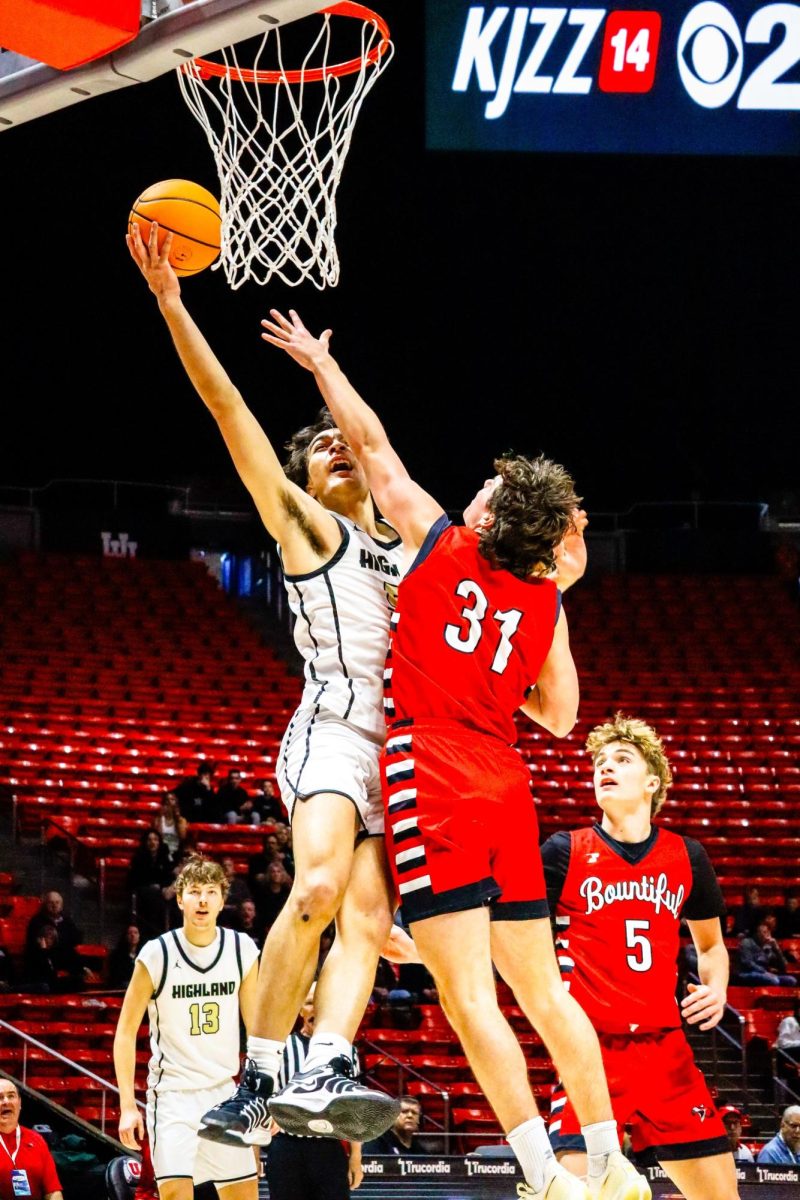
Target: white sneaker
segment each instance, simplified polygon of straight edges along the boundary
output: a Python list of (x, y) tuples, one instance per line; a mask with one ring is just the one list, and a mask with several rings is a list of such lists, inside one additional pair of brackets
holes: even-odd
[(542, 1190), (536, 1191), (528, 1184), (524, 1182), (517, 1184), (517, 1194), (518, 1200), (590, 1200), (590, 1194), (583, 1180), (556, 1163), (546, 1180)]
[(608, 1158), (605, 1171), (601, 1176), (587, 1177), (589, 1195), (595, 1200), (651, 1200), (652, 1194), (649, 1184), (645, 1178), (638, 1173), (630, 1161), (619, 1151), (614, 1151)]

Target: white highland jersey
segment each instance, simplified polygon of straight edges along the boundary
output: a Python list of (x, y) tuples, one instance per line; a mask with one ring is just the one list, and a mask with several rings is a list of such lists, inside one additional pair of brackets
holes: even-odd
[(157, 1094), (180, 1089), (209, 1088), (228, 1080), (238, 1073), (240, 1065), (240, 1025), (239, 992), (240, 984), (258, 957), (258, 948), (248, 935), (219, 927), (215, 941), (205, 947), (192, 946), (182, 930), (173, 930), (146, 943), (138, 957), (150, 974), (154, 990), (148, 1005), (151, 1051), (147, 1087)]
[(376, 541), (351, 520), (333, 513), (343, 530), (343, 541), (327, 565), (306, 575), (284, 575), (290, 606), (295, 616), (294, 640), (305, 661), (305, 685), (300, 707), (324, 709), (373, 735), (384, 736), (383, 677), (389, 632), (389, 620), (395, 604), (403, 550), (399, 537), (387, 543)]

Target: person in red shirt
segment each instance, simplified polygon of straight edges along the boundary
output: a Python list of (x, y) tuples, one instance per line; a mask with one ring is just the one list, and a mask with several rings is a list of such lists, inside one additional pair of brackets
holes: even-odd
[(0, 1080), (0, 1200), (14, 1200), (18, 1197), (30, 1197), (34, 1200), (64, 1200), (55, 1164), (46, 1142), (38, 1133), (20, 1125), (21, 1097), (16, 1085), (10, 1080)]
[[(671, 773), (661, 740), (645, 722), (617, 714), (614, 720), (594, 728), (586, 743), (594, 765), (594, 789), (603, 818), (593, 826), (552, 835), (542, 848), (551, 911), (555, 914), (558, 956), (565, 984), (597, 1029), (614, 1111), (620, 1129), (630, 1122), (633, 1153), (651, 1152), (687, 1200), (738, 1200), (735, 1166), (725, 1128), (681, 1027), (681, 1018), (708, 1031), (720, 1021), (726, 1002), (728, 962), (721, 921), (726, 907), (713, 869), (701, 844), (653, 824), (671, 783)], [(563, 1163), (580, 1175), (585, 1168), (585, 1146), (571, 1100), (557, 1089), (551, 1101), (550, 1137)], [(692, 984), (679, 1009), (676, 999), (680, 922), (686, 920), (697, 952), (699, 984)]]
[[(621, 1153), (596, 1035), (580, 1006), (563, 992), (552, 942), (536, 820), (527, 767), (513, 747), (517, 709), (560, 737), (571, 731), (577, 713), (578, 685), (560, 593), (585, 570), (584, 515), (567, 470), (544, 458), (505, 457), (464, 513), (465, 527), (453, 527), (440, 505), (410, 478), (376, 415), (355, 392), (329, 353), (330, 330), (313, 339), (293, 310), (289, 320), (273, 309), (263, 336), (311, 371), (347, 444), (363, 465), (376, 504), (400, 533), (407, 556), (384, 674), (387, 739), (382, 757), (387, 848), (404, 914), (423, 962), (433, 976), (446, 1013), (522, 1167), (525, 1178), (517, 1193), (528, 1200), (640, 1200), (651, 1195), (648, 1185)], [(557, 1164), (529, 1084), (524, 1054), (497, 1002), (493, 961), (552, 1054), (579, 1112), (589, 1149), (588, 1188)]]

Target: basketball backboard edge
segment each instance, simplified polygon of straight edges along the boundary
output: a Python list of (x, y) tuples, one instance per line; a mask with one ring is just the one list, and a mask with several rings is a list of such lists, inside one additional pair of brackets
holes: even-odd
[(266, 25), (288, 23), (328, 7), (332, 0), (191, 0), (172, 10), (144, 25), (134, 40), (115, 52), (68, 71), (61, 71), (25, 58), (19, 70), (0, 76), (0, 132), (89, 98), (151, 80), (177, 67), (180, 63), (263, 33)]

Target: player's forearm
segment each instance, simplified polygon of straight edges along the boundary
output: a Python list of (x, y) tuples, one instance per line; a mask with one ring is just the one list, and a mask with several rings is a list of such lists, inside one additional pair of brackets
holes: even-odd
[(186, 373), (205, 405), (217, 420), (223, 418), (238, 406), (243, 405), (242, 398), (179, 296), (159, 297), (159, 308), (170, 332), (173, 343)]
[(113, 1043), (113, 1055), (115, 1074), (120, 1094), (120, 1107), (128, 1107), (135, 1104), (135, 1037), (131, 1038), (118, 1030)]
[(374, 452), (387, 443), (387, 435), (378, 417), (351, 384), (334, 359), (327, 355), (313, 366), (315, 380), (328, 408), (349, 445), (357, 457)]
[(729, 956), (724, 943), (720, 943), (698, 953), (698, 975), (701, 982), (710, 988), (724, 999), (726, 995), (729, 977)]

